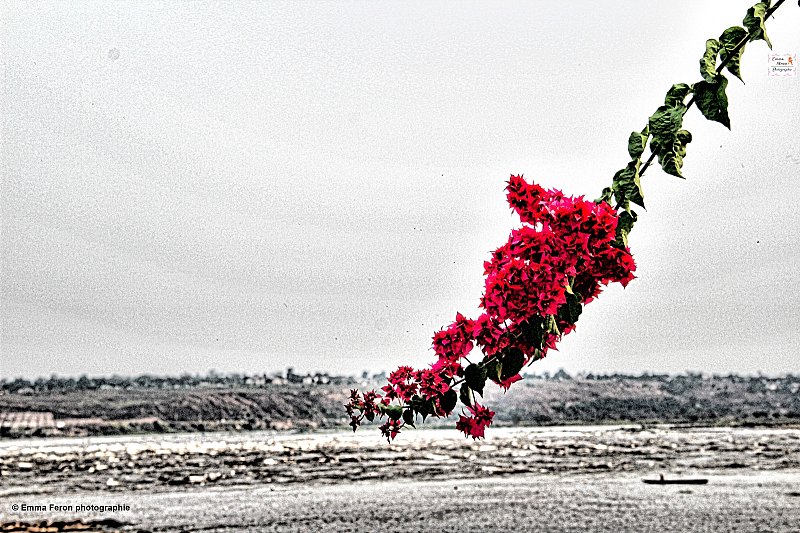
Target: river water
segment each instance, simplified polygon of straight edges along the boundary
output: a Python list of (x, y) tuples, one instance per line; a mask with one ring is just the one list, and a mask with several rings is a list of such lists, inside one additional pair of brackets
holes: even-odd
[[(444, 531), (466, 529), (488, 531), (800, 531), (800, 429), (597, 427), (497, 428), (483, 441), (469, 442), (452, 430), (425, 430), (405, 433), (391, 446), (370, 431), (287, 435), (272, 433), (151, 435), (136, 437), (13, 441), (0, 442), (0, 521), (70, 518), (115, 518), (126, 531)], [(641, 481), (661, 474), (669, 478), (706, 478), (708, 485), (652, 486)], [(73, 510), (79, 505), (121, 506), (122, 510), (86, 512)], [(62, 510), (12, 510), (13, 504), (44, 507), (59, 506)]]

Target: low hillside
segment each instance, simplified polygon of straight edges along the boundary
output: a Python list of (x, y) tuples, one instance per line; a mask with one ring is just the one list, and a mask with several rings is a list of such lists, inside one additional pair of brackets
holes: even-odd
[(520, 383), (506, 394), (494, 393), (488, 398), (497, 406), (498, 420), (515, 423), (547, 425), (570, 424), (579, 422), (594, 423), (622, 422), (691, 424), (695, 425), (800, 424), (800, 378), (790, 377), (774, 379), (732, 376), (722, 377), (689, 376), (648, 376), (642, 377), (620, 376), (555, 380), (527, 380)]
[[(0, 395), (0, 428), (4, 437), (109, 434), (147, 432), (277, 429), (305, 429), (346, 427), (347, 419), (342, 406), (347, 400), (348, 386), (327, 384), (267, 384), (255, 387), (195, 387), (175, 389), (149, 388), (122, 388), (98, 390), (3, 391)], [(504, 394), (493, 387), (485, 400), (497, 413), (497, 424), (547, 425), (590, 424), (629, 422), (646, 424), (661, 423), (701, 425), (800, 425), (800, 378), (751, 378), (734, 376), (705, 378), (698, 376), (613, 376), (572, 378), (563, 375), (555, 379), (528, 378)], [(370, 383), (366, 388), (376, 387), (378, 383)]]

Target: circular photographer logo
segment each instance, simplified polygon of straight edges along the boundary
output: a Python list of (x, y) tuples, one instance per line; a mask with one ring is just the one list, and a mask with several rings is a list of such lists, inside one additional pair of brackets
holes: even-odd
[(768, 76), (785, 77), (793, 77), (797, 75), (797, 55), (788, 53), (779, 54), (777, 53), (770, 53), (768, 56)]

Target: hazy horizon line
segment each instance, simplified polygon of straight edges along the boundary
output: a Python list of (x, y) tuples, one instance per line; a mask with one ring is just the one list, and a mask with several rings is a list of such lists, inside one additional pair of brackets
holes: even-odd
[[(145, 377), (160, 379), (174, 379), (193, 378), (197, 379), (218, 378), (232, 378), (237, 376), (244, 378), (256, 377), (285, 378), (291, 373), (296, 376), (302, 377), (325, 376), (336, 378), (371, 379), (385, 379), (389, 372), (383, 369), (376, 371), (365, 370), (361, 373), (335, 373), (321, 370), (302, 372), (294, 372), (294, 367), (287, 367), (282, 370), (272, 370), (260, 372), (223, 372), (211, 369), (205, 372), (185, 372), (178, 374), (155, 374), (144, 372), (135, 375), (125, 374), (57, 374), (30, 376), (0, 376), (0, 383), (9, 383), (18, 380), (31, 381), (57, 379), (119, 379), (132, 380)], [(560, 368), (554, 371), (546, 370), (539, 372), (535, 371), (522, 373), (523, 378), (528, 377), (543, 377), (564, 374), (571, 377), (584, 377), (588, 376), (607, 377), (618, 376), (623, 377), (638, 378), (650, 376), (655, 377), (669, 377), (692, 376), (706, 378), (729, 377), (781, 379), (796, 377), (795, 373), (790, 372), (778, 373), (766, 373), (760, 370), (754, 373), (742, 372), (730, 372), (726, 373), (686, 370), (679, 372), (656, 372), (645, 370), (638, 372), (609, 372), (585, 371), (569, 372), (564, 368)]]

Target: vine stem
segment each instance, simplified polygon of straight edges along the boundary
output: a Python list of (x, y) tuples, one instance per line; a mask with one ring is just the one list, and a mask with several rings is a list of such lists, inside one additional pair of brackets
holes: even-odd
[[(748, 32), (725, 57), (725, 58), (716, 69), (716, 73), (720, 74), (727, 65), (746, 44), (750, 39), (753, 32)], [(653, 161), (657, 156), (659, 152), (651, 152), (650, 156), (643, 165), (639, 172), (639, 177), (641, 177)], [(770, 9), (766, 11), (764, 19), (766, 21), (786, 0), (778, 0)], [(695, 95), (690, 100), (686, 105), (686, 109), (684, 113), (695, 104)], [(618, 209), (622, 205), (622, 201), (619, 201), (615, 208)]]
[[(753, 32), (748, 32), (726, 55), (726, 56), (716, 68), (716, 74), (721, 74), (724, 69), (730, 62), (743, 48), (753, 35)], [(641, 177), (659, 153), (652, 151), (650, 155), (639, 171), (639, 176)], [(778, 0), (772, 7), (765, 12), (764, 21), (770, 18), (773, 14), (786, 0)], [(465, 376), (455, 381), (448, 386), (452, 389), (466, 381)], [(695, 101), (694, 94), (687, 104), (684, 114), (694, 105)], [(492, 360), (482, 361), (475, 364), (481, 369)], [(412, 409), (411, 405), (407, 404), (402, 404), (401, 409)], [(615, 207), (618, 211), (624, 200), (620, 200)], [(404, 422), (401, 428), (408, 425)], [(800, 5), (800, 0), (797, 3)]]
[[(724, 69), (730, 62), (744, 47), (750, 40), (753, 32), (748, 32), (726, 55), (726, 56), (716, 68), (716, 73), (721, 74)], [(764, 20), (769, 19), (772, 15), (786, 0), (778, 0), (772, 7), (765, 12)], [(659, 153), (651, 152), (650, 156), (643, 165), (639, 172), (640, 178)], [(687, 104), (684, 114), (694, 105), (695, 101), (694, 94)], [(467, 378), (460, 378), (452, 383), (449, 387), (453, 388), (464, 382)], [(484, 367), (489, 361), (477, 363), (479, 368)], [(619, 209), (623, 201), (620, 201), (615, 208)], [(800, 0), (797, 2), (800, 6)]]

